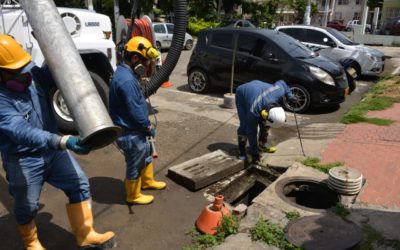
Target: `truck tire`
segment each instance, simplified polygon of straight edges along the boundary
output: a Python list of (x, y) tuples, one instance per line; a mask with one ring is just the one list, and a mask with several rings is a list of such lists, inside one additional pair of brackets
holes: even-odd
[[(78, 132), (73, 120), (69, 113), (68, 109), (59, 89), (56, 87), (50, 91), (50, 98), (51, 108), (55, 117), (60, 132), (67, 133), (72, 133), (74, 134)], [(108, 98), (109, 88), (106, 82), (97, 74), (93, 72), (89, 71), (89, 73), (102, 100), (107, 109), (108, 107)]]

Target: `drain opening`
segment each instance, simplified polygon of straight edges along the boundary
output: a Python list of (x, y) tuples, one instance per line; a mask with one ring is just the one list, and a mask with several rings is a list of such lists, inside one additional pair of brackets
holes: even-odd
[[(225, 197), (225, 201), (233, 206), (240, 204), (244, 204), (248, 206), (252, 203), (253, 199), (261, 193), (285, 171), (286, 169), (270, 167), (266, 169), (254, 167), (249, 169), (245, 170), (239, 175), (235, 176), (235, 178), (229, 180), (229, 181), (222, 181), (210, 188), (208, 193), (214, 195), (221, 194)], [(220, 184), (224, 182), (227, 184), (225, 186)]]
[(330, 189), (326, 184), (315, 180), (295, 179), (287, 180), (289, 179), (285, 179), (277, 182), (277, 191), (279, 196), (290, 203), (299, 206), (312, 209), (328, 209), (335, 206), (339, 201), (339, 195), (335, 192)]
[(239, 204), (244, 204), (248, 206), (251, 205), (253, 199), (259, 195), (267, 186), (264, 184), (258, 181), (255, 181), (253, 186), (248, 190), (238, 197), (232, 202), (231, 201), (231, 205), (235, 206)]

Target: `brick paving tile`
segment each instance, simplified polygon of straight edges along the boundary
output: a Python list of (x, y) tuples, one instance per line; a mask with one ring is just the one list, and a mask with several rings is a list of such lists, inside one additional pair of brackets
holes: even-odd
[(366, 179), (367, 183), (359, 197), (361, 202), (393, 208), (400, 208), (400, 111), (400, 104), (396, 104), (387, 110), (369, 112), (366, 116), (380, 118), (391, 119), (396, 122), (389, 126), (378, 126), (364, 123), (360, 123), (347, 125), (343, 131), (321, 152), (322, 158), (322, 163), (338, 161), (343, 162), (346, 166), (357, 169), (361, 172)]

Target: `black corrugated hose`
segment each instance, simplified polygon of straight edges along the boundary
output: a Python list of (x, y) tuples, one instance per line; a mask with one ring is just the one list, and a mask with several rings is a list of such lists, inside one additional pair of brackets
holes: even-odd
[(187, 7), (186, 0), (174, 0), (174, 31), (173, 36), (172, 43), (167, 55), (165, 62), (159, 70), (151, 78), (148, 84), (145, 85), (144, 90), (144, 94), (146, 98), (155, 93), (158, 89), (164, 82), (168, 81), (169, 77), (176, 65), (179, 59), (183, 46), (186, 31), (187, 17)]

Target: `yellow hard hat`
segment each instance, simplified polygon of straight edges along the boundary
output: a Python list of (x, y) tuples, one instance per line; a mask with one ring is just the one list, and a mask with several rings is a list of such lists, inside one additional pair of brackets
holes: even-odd
[(125, 46), (125, 50), (129, 52), (134, 52), (138, 53), (147, 59), (154, 60), (158, 57), (159, 53), (152, 45), (149, 40), (143, 37), (139, 36), (134, 36), (136, 37), (131, 38)]
[(32, 59), (31, 55), (26, 52), (17, 42), (17, 41), (8, 35), (0, 34), (0, 68), (12, 70), (20, 69), (30, 62)]

